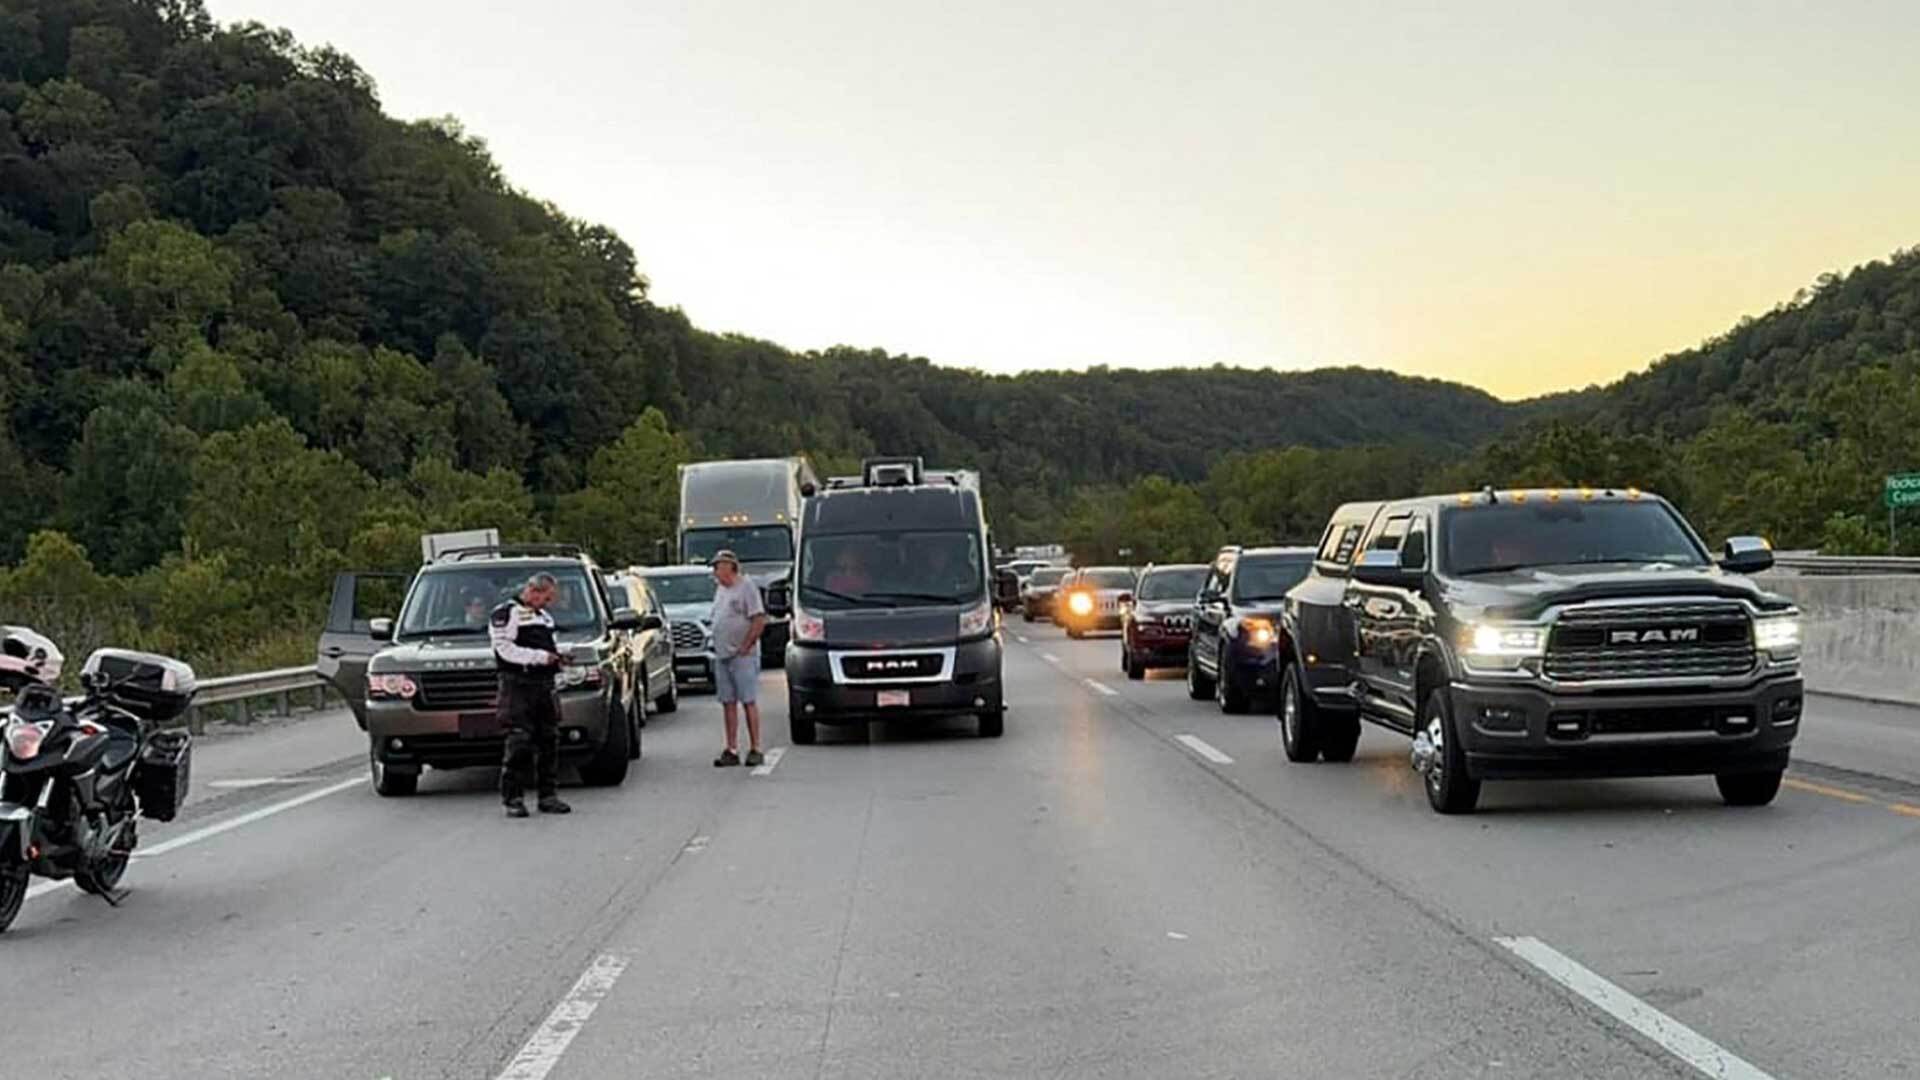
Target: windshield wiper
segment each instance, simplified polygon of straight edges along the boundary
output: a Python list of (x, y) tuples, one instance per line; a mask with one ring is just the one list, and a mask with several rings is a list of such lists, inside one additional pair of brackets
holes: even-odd
[(866, 598), (887, 598), (899, 600), (915, 600), (932, 603), (945, 604), (960, 604), (965, 602), (964, 598), (947, 595), (941, 595), (913, 592), (891, 592), (884, 591), (867, 593)]
[(872, 606), (865, 603), (865, 597), (846, 594), (820, 586), (812, 585), (802, 585), (800, 591), (802, 595), (828, 599), (837, 601), (857, 607), (866, 606)]

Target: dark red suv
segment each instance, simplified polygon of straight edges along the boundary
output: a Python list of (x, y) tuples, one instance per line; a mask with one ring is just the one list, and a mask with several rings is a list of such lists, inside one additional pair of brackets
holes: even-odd
[(1187, 664), (1196, 598), (1210, 569), (1203, 564), (1149, 566), (1139, 580), (1131, 602), (1124, 605), (1122, 620), (1122, 670), (1132, 679), (1143, 679), (1150, 668), (1184, 668)]

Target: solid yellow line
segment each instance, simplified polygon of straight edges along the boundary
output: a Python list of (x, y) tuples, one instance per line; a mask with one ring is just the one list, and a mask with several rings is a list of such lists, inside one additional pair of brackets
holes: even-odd
[[(1782, 780), (1783, 785), (1793, 789), (1834, 798), (1853, 803), (1870, 803), (1874, 801), (1869, 797), (1855, 792), (1792, 778)], [(1920, 816), (1920, 810), (1915, 810), (1916, 814)]]

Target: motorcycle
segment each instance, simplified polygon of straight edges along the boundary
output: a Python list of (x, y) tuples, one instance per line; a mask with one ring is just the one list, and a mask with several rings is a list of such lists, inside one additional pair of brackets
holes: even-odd
[(13, 712), (5, 723), (0, 756), (0, 933), (4, 933), (21, 911), (32, 876), (72, 882), (116, 907), (126, 895), (119, 886), (138, 843), (138, 818), (172, 821), (184, 800), (190, 773), (191, 738), (185, 732), (162, 730), (159, 725), (178, 718), (191, 703), (197, 685), (191, 667), (170, 657), (104, 648), (90, 656), (80, 675), (84, 698), (70, 705), (41, 673), (0, 669), (0, 687), (14, 691)]

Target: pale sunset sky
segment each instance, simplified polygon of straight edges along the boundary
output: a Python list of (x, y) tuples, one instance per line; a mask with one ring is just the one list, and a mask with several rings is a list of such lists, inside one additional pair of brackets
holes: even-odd
[(683, 307), (697, 325), (811, 349), (846, 342), (999, 373), (1050, 367), (1235, 364), (1291, 369), (1350, 363), (1466, 382), (1512, 399), (1612, 379), (1780, 303), (1817, 276), (1920, 244), (1920, 2), (1909, 0), (1596, 2), (1232, 3), (1075, 0), (1054, 3), (576, 0), (486, 5), (425, 0), (207, 0), (220, 21), (258, 20), (349, 52), (376, 80), (387, 111), (406, 119), (452, 115), (486, 141), (512, 183), (576, 216), (614, 226), (635, 249), (658, 302)]

